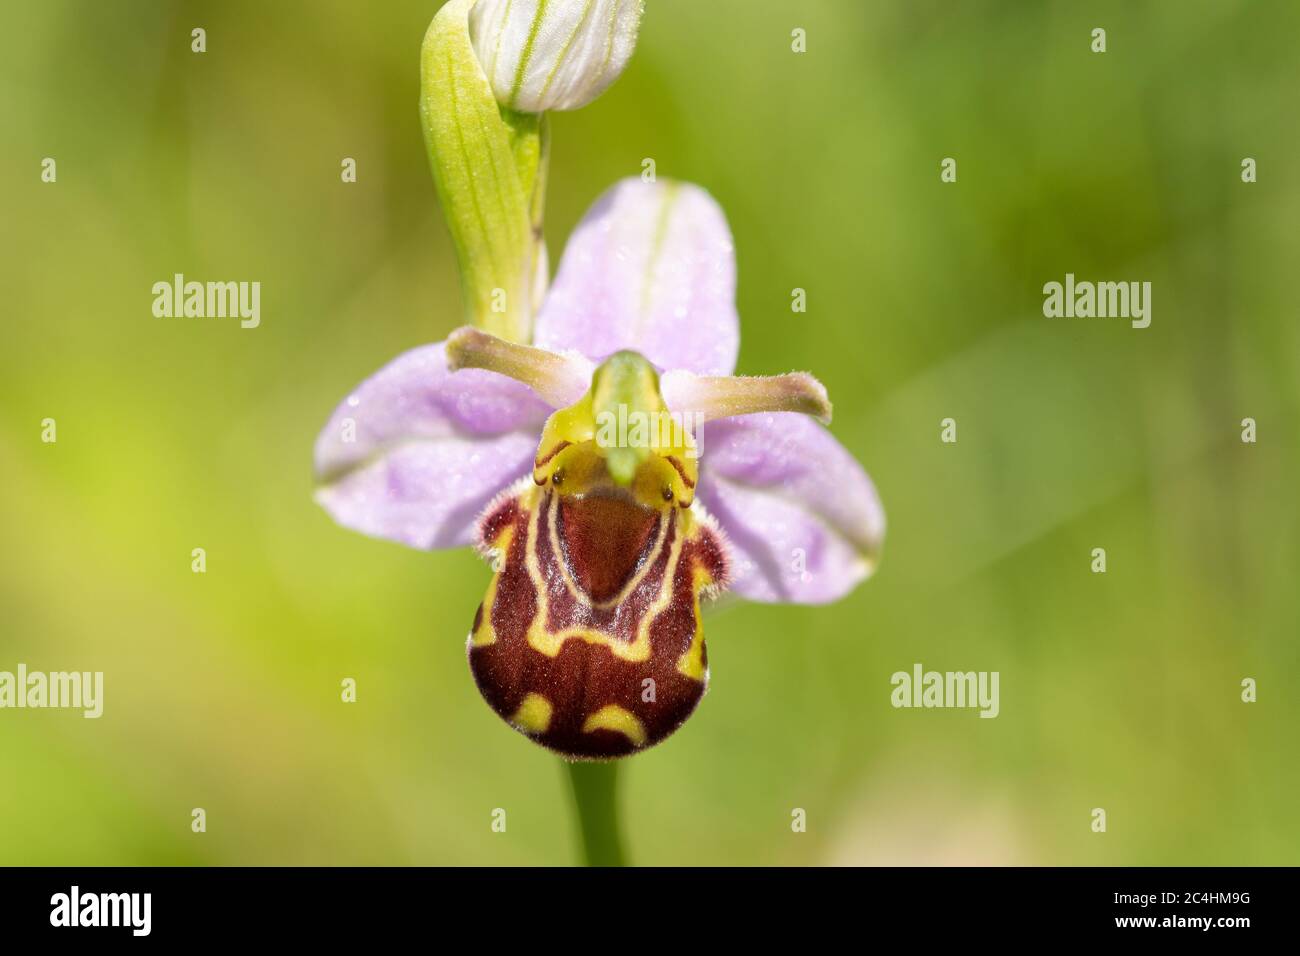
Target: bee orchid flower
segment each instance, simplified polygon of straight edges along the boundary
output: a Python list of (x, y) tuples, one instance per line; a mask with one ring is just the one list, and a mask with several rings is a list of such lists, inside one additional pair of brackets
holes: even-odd
[(575, 231), (535, 320), (531, 343), (512, 342), (472, 327), (404, 354), (357, 387), (338, 407), (316, 441), (317, 500), (340, 525), (424, 550), (474, 545), (493, 562), (493, 574), (469, 632), (470, 669), (486, 702), (514, 728), (572, 760), (623, 757), (663, 740), (687, 720), (706, 690), (708, 670), (700, 606), (724, 589), (755, 601), (821, 604), (842, 597), (873, 570), (882, 544), (885, 516), (865, 471), (825, 428), (832, 410), (824, 389), (812, 376), (732, 377), (739, 343), (733, 242), (723, 212), (705, 191), (689, 184), (627, 180), (601, 196)]

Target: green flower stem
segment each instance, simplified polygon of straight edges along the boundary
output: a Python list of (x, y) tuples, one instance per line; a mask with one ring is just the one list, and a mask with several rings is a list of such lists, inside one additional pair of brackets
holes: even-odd
[(574, 761), (565, 763), (577, 816), (585, 865), (612, 867), (625, 865), (625, 861), (618, 816), (617, 793), (619, 761), (601, 762)]

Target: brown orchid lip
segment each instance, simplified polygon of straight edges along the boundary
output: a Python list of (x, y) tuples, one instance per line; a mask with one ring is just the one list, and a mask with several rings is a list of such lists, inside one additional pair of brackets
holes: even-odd
[(627, 487), (605, 485), (572, 497), (550, 488), (530, 487), (492, 507), (480, 527), (483, 547), (501, 549), (500, 567), (475, 617), (468, 643), (469, 664), (481, 694), (502, 719), (534, 741), (571, 759), (606, 760), (633, 754), (670, 736), (690, 715), (703, 696), (708, 680), (707, 652), (699, 617), (701, 592), (727, 583), (727, 563), (723, 544), (713, 524), (693, 513), (651, 508), (637, 501)]

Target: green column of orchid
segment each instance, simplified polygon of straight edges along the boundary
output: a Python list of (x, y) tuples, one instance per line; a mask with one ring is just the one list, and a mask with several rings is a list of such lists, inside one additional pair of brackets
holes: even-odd
[(452, 0), (437, 13), (427, 32), (422, 46), (420, 110), (432, 172), (457, 253), (467, 322), (510, 341), (529, 342), (536, 299), (544, 291), (545, 269), (541, 229), (548, 154), (545, 116), (500, 108), (472, 45), (468, 18), (476, 0)]

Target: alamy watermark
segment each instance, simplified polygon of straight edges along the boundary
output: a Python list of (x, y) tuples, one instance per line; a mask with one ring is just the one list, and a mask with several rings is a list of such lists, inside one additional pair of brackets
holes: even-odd
[(1000, 673), (983, 671), (951, 672), (925, 671), (922, 664), (917, 662), (910, 673), (905, 671), (895, 672), (891, 678), (891, 705), (896, 708), (980, 708), (980, 718), (996, 718), (1000, 712), (999, 693)]
[(616, 411), (602, 411), (596, 415), (596, 446), (602, 448), (648, 448), (658, 453), (683, 448), (685, 457), (695, 459), (701, 456), (705, 417), (702, 412), (690, 413), (662, 411), (644, 411), (630, 408), (624, 404), (619, 404)]
[(151, 892), (105, 893), (82, 892), (79, 886), (73, 885), (67, 893), (56, 893), (50, 898), (51, 910), (49, 921), (52, 927), (129, 927), (135, 937), (148, 936), (151, 931)]
[(260, 326), (260, 281), (210, 281), (206, 282), (186, 281), (183, 274), (176, 273), (171, 282), (161, 281), (152, 284), (154, 299), (152, 310), (154, 316), (160, 318), (196, 317), (201, 318), (241, 318), (240, 326), (248, 330)]
[(1092, 318), (1122, 317), (1130, 319), (1133, 328), (1145, 329), (1151, 324), (1151, 282), (1075, 281), (1074, 273), (1067, 273), (1064, 282), (1050, 281), (1043, 286), (1044, 301), (1043, 315), (1050, 318)]
[(82, 709), (84, 718), (91, 719), (99, 718), (103, 711), (103, 672), (53, 672), (29, 671), (24, 663), (18, 663), (16, 672), (0, 671), (0, 708), (37, 708)]

